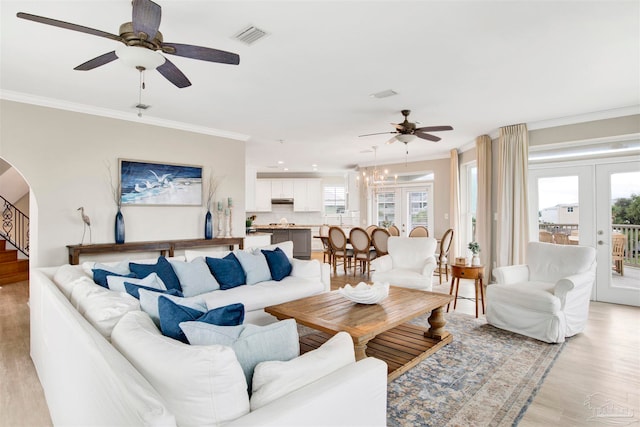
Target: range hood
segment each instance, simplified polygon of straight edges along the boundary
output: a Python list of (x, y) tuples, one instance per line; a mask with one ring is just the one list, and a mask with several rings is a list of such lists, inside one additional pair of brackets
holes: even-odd
[(272, 204), (288, 205), (292, 205), (294, 202), (293, 198), (272, 198), (271, 201)]

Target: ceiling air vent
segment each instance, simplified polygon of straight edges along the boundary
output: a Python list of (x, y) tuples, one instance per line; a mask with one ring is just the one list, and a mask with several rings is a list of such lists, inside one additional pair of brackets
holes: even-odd
[(254, 26), (249, 26), (242, 30), (235, 35), (234, 38), (248, 45), (251, 45), (260, 39), (268, 35), (266, 31), (260, 29)]
[(371, 97), (378, 98), (384, 98), (396, 95), (398, 93), (393, 90), (389, 89), (390, 90), (387, 90), (375, 93), (370, 95)]

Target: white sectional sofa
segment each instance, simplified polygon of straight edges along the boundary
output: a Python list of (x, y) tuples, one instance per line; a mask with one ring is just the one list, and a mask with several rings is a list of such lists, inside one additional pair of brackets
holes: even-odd
[[(350, 339), (343, 332), (319, 349), (315, 360), (312, 352), (286, 362), (265, 362), (273, 372), (306, 369), (309, 373), (309, 381), (297, 381), (308, 372), (302, 371), (290, 385), (277, 378), (272, 385), (278, 389), (292, 387), (288, 392), (252, 410), (244, 377), (231, 348), (220, 345), (191, 346), (161, 335), (147, 314), (140, 310), (135, 298), (87, 283), (89, 277), (81, 266), (66, 266), (32, 269), (30, 284), (31, 355), (43, 388), (53, 422), (58, 426), (185, 426), (189, 425), (232, 426), (382, 426), (386, 424), (386, 363), (371, 357), (357, 362), (350, 353), (352, 347)], [(317, 262), (292, 260), (292, 275), (279, 282), (267, 282), (215, 291), (203, 296), (209, 308), (240, 302), (246, 305), (245, 323), (267, 324), (275, 319), (262, 312), (265, 306), (329, 290), (328, 267)], [(199, 388), (205, 391), (180, 403), (181, 393), (192, 393)], [(167, 379), (161, 377), (164, 370), (171, 379), (168, 388), (157, 383)], [(338, 361), (333, 365), (323, 362), (333, 359)]]

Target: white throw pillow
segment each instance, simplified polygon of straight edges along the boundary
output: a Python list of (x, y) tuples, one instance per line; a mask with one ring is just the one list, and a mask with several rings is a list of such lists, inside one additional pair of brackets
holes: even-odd
[(300, 260), (294, 258), (290, 260), (292, 265), (292, 270), (289, 276), (296, 277), (314, 279), (314, 278), (321, 279), (321, 263), (317, 260)]
[(94, 283), (92, 279), (85, 277), (78, 280), (72, 292), (70, 300), (74, 305), (80, 314), (100, 333), (109, 340), (113, 329), (118, 322), (127, 312), (140, 310), (140, 305), (137, 299), (126, 293), (115, 292), (104, 288)]
[(66, 264), (59, 267), (54, 274), (53, 280), (63, 294), (69, 299), (71, 295), (74, 286), (78, 283), (77, 280), (84, 277), (90, 278), (92, 277), (92, 273), (88, 275), (83, 269), (79, 269), (77, 265)]
[(317, 349), (306, 353), (297, 358), (285, 362), (279, 361), (269, 361), (260, 363), (255, 367), (252, 386), (253, 391), (250, 402), (252, 411), (264, 406), (277, 399), (319, 379), (345, 366), (355, 362), (355, 356), (353, 342), (349, 334), (345, 332), (340, 332)]
[(123, 260), (125, 261), (116, 262), (104, 263), (88, 261), (83, 263), (82, 266), (83, 270), (90, 276), (93, 277), (93, 269), (105, 270), (121, 275), (126, 275), (130, 273), (129, 264), (129, 260)]
[(293, 241), (287, 241), (260, 247), (254, 248), (252, 253), (257, 253), (263, 250), (274, 250), (277, 248), (279, 248), (286, 254), (287, 258), (292, 259), (293, 257)]
[(198, 296), (186, 298), (166, 294), (143, 289), (139, 289), (139, 294), (140, 306), (143, 311), (147, 313), (156, 325), (158, 327), (160, 327), (158, 300), (160, 296), (166, 297), (177, 304), (198, 310), (204, 312), (208, 311), (206, 303), (202, 298)]
[(220, 426), (249, 412), (249, 400), (243, 372), (232, 349), (228, 347), (218, 345), (206, 346), (191, 346), (163, 336), (146, 313), (138, 311), (126, 314), (112, 331), (112, 343), (134, 366), (149, 382), (165, 400), (168, 408), (176, 416), (177, 424), (183, 427)]
[(166, 286), (164, 283), (156, 273), (151, 273), (142, 279), (129, 277), (115, 276), (111, 275), (107, 277), (108, 288), (113, 291), (120, 292), (126, 292), (125, 282), (160, 290), (167, 290)]
[(216, 290), (221, 287), (211, 272), (203, 257), (195, 257), (191, 262), (177, 261), (170, 261), (182, 288), (183, 296), (188, 297), (198, 295)]
[(242, 250), (234, 252), (246, 275), (246, 285), (253, 285), (260, 282), (271, 280), (271, 273), (266, 258), (262, 252), (256, 252), (252, 253)]
[(191, 345), (210, 345), (215, 344), (228, 346), (233, 349), (246, 377), (248, 389), (251, 389), (252, 379), (255, 366), (260, 362), (277, 360), (286, 361), (299, 356), (299, 337), (295, 320), (289, 319), (264, 326), (249, 324), (234, 326), (221, 326), (195, 321), (184, 322), (180, 323), (180, 327)]
[(200, 257), (222, 258), (229, 254), (231, 251), (218, 248), (213, 248), (208, 250), (185, 250), (185, 258), (187, 262), (192, 262), (195, 258)]

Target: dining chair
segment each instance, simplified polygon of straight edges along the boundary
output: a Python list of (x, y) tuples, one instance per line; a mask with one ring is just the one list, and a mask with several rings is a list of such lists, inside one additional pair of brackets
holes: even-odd
[(612, 252), (613, 270), (622, 276), (624, 276), (624, 251), (626, 239), (626, 236), (622, 234), (614, 234), (612, 237)]
[(370, 225), (365, 229), (368, 235), (371, 237), (373, 232), (379, 226), (371, 224), (373, 225)]
[(370, 274), (370, 261), (376, 257), (376, 251), (371, 249), (371, 238), (364, 228), (356, 227), (351, 229), (349, 236), (349, 241), (353, 249), (353, 257), (354, 263), (353, 272), (355, 276), (358, 265), (360, 265), (362, 275), (363, 274)]
[(553, 233), (552, 238), (553, 236), (553, 242), (557, 244), (570, 244), (568, 235), (564, 233)]
[(423, 226), (416, 226), (410, 231), (409, 236), (410, 237), (429, 237), (429, 232), (427, 228)]
[(448, 281), (448, 272), (449, 270), (448, 259), (447, 259), (450, 249), (452, 243), (454, 230), (452, 229), (447, 229), (440, 241), (440, 252), (437, 258), (437, 267), (433, 274), (437, 274), (439, 277), (439, 284), (443, 283), (442, 282), (442, 276), (444, 273), (446, 280), (445, 284)]
[(379, 227), (375, 229), (372, 233), (372, 243), (376, 252), (377, 258), (388, 254), (388, 249), (387, 242), (390, 236), (388, 230)]
[(396, 225), (391, 225), (388, 229), (390, 235), (393, 236), (398, 236), (400, 235), (400, 231)]
[(539, 242), (552, 243), (553, 243), (553, 234), (547, 231), (541, 230), (539, 232)]
[(347, 264), (350, 268), (351, 259), (353, 258), (353, 249), (347, 248), (347, 238), (342, 228), (335, 226), (331, 226), (329, 230), (329, 242), (331, 247), (333, 271), (336, 273), (338, 259), (342, 259), (345, 275), (347, 271)]
[(326, 224), (320, 225), (319, 233), (319, 237), (323, 246), (323, 263), (327, 263), (332, 264), (332, 249), (329, 240), (329, 232), (330, 226)]

